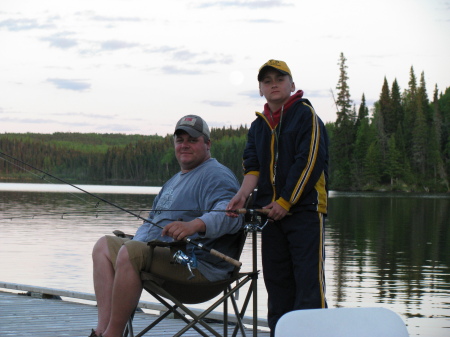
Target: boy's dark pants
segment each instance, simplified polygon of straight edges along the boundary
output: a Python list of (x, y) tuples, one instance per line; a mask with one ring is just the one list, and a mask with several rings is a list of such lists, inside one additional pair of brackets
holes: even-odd
[(268, 294), (268, 323), (271, 330), (271, 336), (274, 336), (276, 323), (281, 316), (289, 311), (301, 309), (326, 308), (324, 266), (324, 215), (313, 211), (303, 211), (294, 213), (279, 221), (270, 223), (262, 230), (262, 259), (264, 280)]

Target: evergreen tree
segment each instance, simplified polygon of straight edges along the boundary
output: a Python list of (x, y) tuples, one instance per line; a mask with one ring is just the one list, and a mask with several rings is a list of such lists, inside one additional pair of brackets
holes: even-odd
[(366, 101), (364, 93), (362, 94), (361, 103), (358, 112), (358, 122), (359, 122), (369, 117), (369, 110), (366, 104)]
[(390, 179), (390, 185), (393, 186), (395, 181), (402, 175), (402, 169), (403, 167), (402, 162), (402, 158), (401, 154), (398, 150), (395, 142), (395, 138), (392, 134), (388, 141), (388, 148), (387, 159), (385, 167), (385, 172)]
[(337, 118), (333, 135), (333, 140), (330, 145), (331, 177), (335, 189), (348, 189), (352, 183), (352, 154), (355, 137), (355, 128), (352, 116), (354, 111), (350, 97), (349, 87), (347, 82), (348, 78), (347, 71), (347, 66), (345, 65), (346, 59), (341, 52), (340, 59), (340, 75), (337, 87), (338, 92), (336, 104), (337, 110)]
[(404, 109), (403, 108), (404, 114), (403, 125), (404, 139), (403, 144), (404, 142), (407, 153), (407, 158), (412, 158), (412, 131), (414, 130), (414, 126), (417, 113), (417, 80), (414, 71), (413, 66), (410, 69), (410, 76), (408, 84), (408, 89), (405, 90), (402, 100)]
[[(385, 161), (387, 154), (388, 141), (388, 137), (385, 130), (385, 125), (384, 116), (382, 112), (381, 100), (374, 103), (374, 111), (372, 124), (374, 129), (377, 146), (377, 150), (379, 151), (380, 159), (383, 163)], [(380, 181), (381, 183), (381, 176)]]
[(425, 84), (424, 74), (422, 71), (420, 81), (420, 85), (417, 91), (416, 100), (416, 109), (417, 107), (416, 116), (412, 138), (412, 145), (414, 165), (417, 169), (421, 176), (420, 178), (425, 185), (427, 189), (429, 182), (425, 182), (426, 178), (432, 176), (431, 167), (429, 158), (432, 151), (433, 151), (430, 140), (430, 136), (434, 133), (431, 125), (432, 123), (432, 115)]
[(441, 94), (438, 100), (439, 108), (441, 112), (442, 120), (442, 127), (441, 140), (442, 138), (441, 147), (441, 151), (445, 168), (446, 176), (449, 177), (450, 175), (450, 86), (445, 91), (445, 92)]
[(403, 111), (401, 95), (400, 88), (398, 84), (397, 79), (395, 79), (392, 85), (391, 94), (391, 99), (392, 119), (393, 127), (395, 128), (395, 132), (397, 131), (399, 127), (403, 122)]
[(431, 125), (433, 121), (433, 115), (428, 96), (426, 88), (425, 77), (424, 72), (422, 72), (420, 78), (420, 85), (418, 89), (417, 105), (423, 110), (426, 120), (427, 125)]
[(428, 130), (426, 122), (426, 117), (425, 112), (422, 105), (418, 104), (416, 114), (413, 130), (412, 137), (412, 154), (413, 166), (417, 171), (420, 175), (419, 177), (422, 182), (425, 177), (426, 166)]
[(369, 185), (376, 185), (380, 183), (382, 175), (382, 168), (381, 164), (382, 162), (382, 158), (380, 150), (377, 142), (372, 142), (369, 147), (365, 158), (364, 165), (364, 171), (365, 179)]
[(338, 114), (336, 123), (339, 125), (351, 119), (352, 101), (350, 97), (350, 90), (347, 82), (349, 78), (347, 74), (347, 70), (346, 59), (343, 53), (341, 53), (339, 63), (338, 62), (340, 73), (338, 83), (336, 88), (338, 92), (336, 104), (338, 109), (337, 114)]
[[(365, 169), (365, 165), (366, 157), (370, 144), (375, 142), (375, 133), (373, 132), (373, 128), (370, 123), (369, 118), (365, 117), (365, 118), (358, 119), (358, 124), (356, 133), (356, 137), (353, 155), (353, 169), (352, 173), (353, 179), (353, 184), (356, 190), (361, 190), (366, 183), (367, 185), (367, 180), (364, 173)], [(364, 106), (361, 110), (361, 108), (365, 103), (363, 99), (360, 108), (360, 116), (362, 116), (361, 111), (364, 110)]]
[(433, 106), (433, 121), (430, 134), (430, 162), (432, 166), (432, 170), (434, 178), (434, 183), (443, 184), (449, 191), (449, 185), (445, 168), (444, 161), (443, 157), (441, 153), (442, 143), (442, 126), (443, 126), (441, 113), (438, 100), (438, 89), (436, 84), (433, 96), (432, 108)]
[(379, 101), (379, 109), (378, 111), (380, 120), (383, 124), (383, 130), (387, 137), (388, 137), (394, 133), (397, 126), (397, 122), (396, 124), (394, 118), (392, 111), (392, 107), (390, 91), (386, 77), (385, 76)]

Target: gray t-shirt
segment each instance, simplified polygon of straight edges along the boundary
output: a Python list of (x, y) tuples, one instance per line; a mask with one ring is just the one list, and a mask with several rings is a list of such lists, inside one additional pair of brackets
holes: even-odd
[[(186, 173), (179, 172), (166, 182), (155, 199), (148, 219), (162, 227), (176, 220), (189, 221), (199, 217), (206, 225), (206, 232), (194, 234), (190, 238), (229, 256), (235, 256), (238, 249), (236, 244), (237, 238), (231, 234), (238, 232), (242, 225), (242, 217), (236, 218), (229, 217), (223, 212), (210, 212), (206, 210), (224, 210), (231, 199), (236, 193), (239, 188), (239, 184), (233, 173), (215, 159), (211, 158), (206, 161), (196, 168)], [(234, 267), (230, 264), (188, 244), (188, 251), (194, 249), (198, 262), (198, 269), (209, 281), (214, 281), (227, 278)], [(134, 240), (146, 242), (156, 240), (172, 242), (173, 238), (168, 237), (161, 237), (161, 229), (149, 223), (145, 222), (136, 232)]]

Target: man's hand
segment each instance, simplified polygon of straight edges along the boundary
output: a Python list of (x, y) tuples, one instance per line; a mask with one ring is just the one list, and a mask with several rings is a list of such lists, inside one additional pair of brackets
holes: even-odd
[(175, 240), (180, 241), (187, 237), (199, 232), (206, 232), (206, 225), (202, 220), (198, 219), (193, 220), (188, 222), (179, 221), (175, 221), (166, 225), (162, 231), (161, 236), (167, 236), (171, 237)]
[(288, 213), (288, 211), (286, 210), (276, 202), (275, 201), (264, 207), (262, 208), (266, 209), (270, 209), (270, 211), (267, 215), (269, 219), (270, 218), (277, 221), (283, 219)]
[[(226, 209), (228, 211), (236, 210), (244, 207), (247, 199), (249, 195), (253, 192), (257, 185), (258, 179), (258, 175), (248, 174), (244, 176), (244, 178), (241, 187), (237, 193), (230, 201)], [(227, 212), (226, 215), (233, 217), (238, 217), (238, 214), (231, 212)]]

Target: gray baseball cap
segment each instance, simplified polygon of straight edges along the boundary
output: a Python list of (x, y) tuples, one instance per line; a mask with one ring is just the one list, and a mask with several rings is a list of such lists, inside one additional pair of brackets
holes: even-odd
[(179, 130), (186, 131), (190, 136), (195, 137), (205, 136), (208, 139), (210, 139), (210, 131), (208, 126), (206, 122), (200, 117), (196, 115), (186, 115), (180, 119), (176, 125), (175, 129), (174, 134)]

